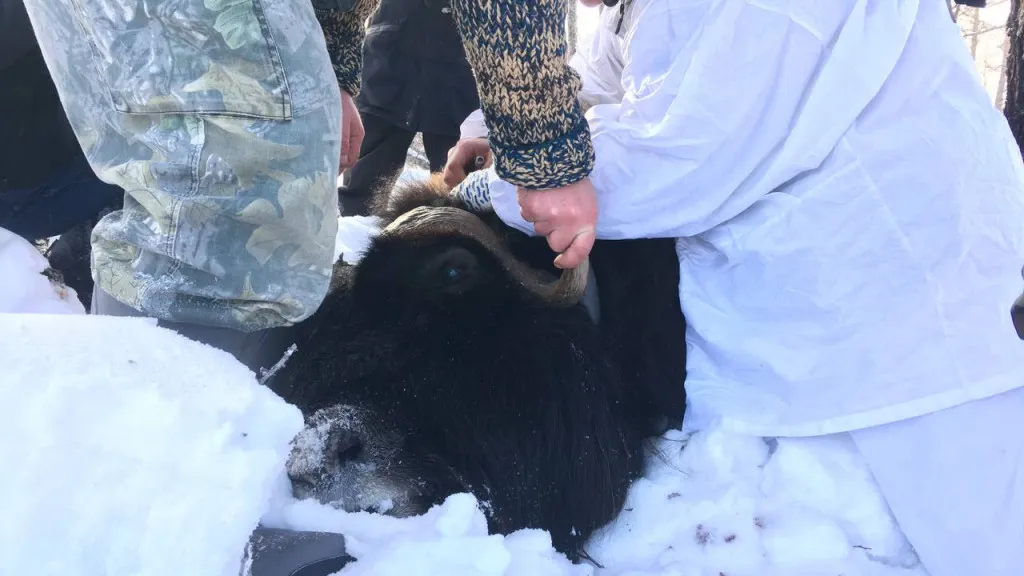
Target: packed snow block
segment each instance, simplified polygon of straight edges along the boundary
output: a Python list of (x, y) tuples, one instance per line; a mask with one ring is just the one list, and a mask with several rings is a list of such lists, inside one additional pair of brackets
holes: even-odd
[(297, 501), (289, 497), (278, 498), (263, 522), (268, 527), (341, 533), (346, 538), (346, 549), (357, 561), (347, 565), (337, 576), (471, 575), (476, 576), (595, 576), (592, 567), (586, 564), (574, 565), (563, 555), (554, 549), (549, 532), (536, 529), (519, 530), (506, 536), (488, 533), (487, 522), (476, 498), (467, 492), (452, 495), (420, 516), (397, 518), (371, 513), (336, 510), (312, 500)]
[[(339, 216), (335, 250), (335, 261), (343, 260), (350, 265), (358, 263), (373, 237), (380, 233), (379, 220), (373, 216), (343, 216)], [(420, 181), (429, 178), (430, 172), (420, 168), (412, 167), (407, 164), (398, 177), (396, 184)], [(338, 187), (343, 186), (342, 176), (338, 177)]]
[(42, 273), (48, 268), (48, 262), (36, 247), (21, 237), (0, 227), (0, 286), (0, 313), (86, 314), (73, 289), (51, 279)]
[(247, 540), (268, 506), (273, 487), (281, 480), (290, 442), (302, 427), (301, 412), (258, 384), (253, 374), (226, 352), (186, 339), (143, 318), (22, 314), (0, 316), (0, 462), (4, 463), (0, 483), (0, 573), (42, 576), (237, 576)]

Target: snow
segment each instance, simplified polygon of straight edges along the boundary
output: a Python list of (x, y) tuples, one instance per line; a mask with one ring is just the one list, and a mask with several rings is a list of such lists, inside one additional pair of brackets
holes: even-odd
[[(469, 494), (455, 494), (422, 516), (400, 519), (367, 513), (350, 513), (292, 498), (284, 469), (290, 442), (303, 426), (299, 411), (257, 384), (255, 376), (227, 354), (185, 339), (140, 318), (108, 318), (83, 315), (39, 273), (46, 263), (31, 254), (32, 246), (0, 232), (0, 322), (0, 367), (0, 460), (6, 467), (0, 478), (0, 556), (3, 573), (90, 576), (167, 575), (236, 576), (249, 532), (260, 522), (269, 527), (340, 532), (346, 535), (348, 552), (358, 560), (340, 571), (341, 576), (411, 574), (561, 576), (925, 576), (854, 446), (844, 437), (771, 440), (730, 435), (711, 428), (688, 436), (672, 431), (656, 442), (645, 476), (633, 486), (621, 516), (592, 538), (587, 551), (602, 567), (572, 564), (553, 550), (547, 532), (528, 529), (504, 536), (489, 534), (478, 502)], [(347, 216), (339, 219), (338, 254), (355, 263), (377, 229), (373, 219)]]
[(265, 512), (289, 451), (289, 442), (303, 425), (299, 411), (256, 383), (254, 375), (226, 353), (180, 337), (144, 319), (78, 315), (0, 314), (0, 330), (6, 344), (0, 348), (0, 439), (0, 460), (5, 466), (0, 481), (0, 555), (3, 573), (76, 576), (181, 575), (236, 576), (247, 538)]
[(893, 519), (875, 484), (851, 442), (841, 437), (773, 440), (736, 436), (710, 429), (688, 436), (672, 431), (657, 441), (646, 475), (633, 486), (622, 514), (591, 540), (587, 553), (603, 567), (573, 565), (552, 550), (547, 532), (526, 529), (507, 536), (487, 534), (485, 519), (472, 495), (456, 494), (418, 518), (396, 519), (371, 514), (342, 512), (316, 503), (292, 499), (281, 486), (263, 523), (272, 527), (345, 533), (349, 552), (359, 560), (340, 571), (341, 576), (407, 574), (547, 575), (694, 576), (927, 576)]
[(41, 273), (48, 267), (47, 262), (37, 248), (19, 236), (0, 227), (0, 279), (0, 314), (15, 312), (61, 314), (84, 314), (85, 310), (73, 289), (53, 282)]
[(341, 259), (350, 264), (357, 263), (373, 238), (379, 230), (379, 221), (376, 217), (354, 216), (344, 216), (339, 219), (339, 226), (336, 240), (335, 253), (335, 260)]
[[(356, 264), (372, 238), (379, 230), (378, 219), (370, 216), (343, 216), (339, 220), (335, 251), (335, 260), (341, 259), (350, 264)], [(408, 162), (399, 176), (397, 183), (412, 181), (419, 181), (429, 177), (429, 171), (412, 166)], [(338, 186), (342, 186), (342, 180), (339, 175)]]

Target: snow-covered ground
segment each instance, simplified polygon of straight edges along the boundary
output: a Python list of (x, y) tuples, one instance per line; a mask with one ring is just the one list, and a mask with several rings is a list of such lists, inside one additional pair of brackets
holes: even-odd
[[(6, 229), (0, 228), (0, 313), (11, 313), (84, 314), (85, 311), (73, 290), (54, 283), (41, 273), (48, 267), (47, 261), (36, 247)], [(2, 332), (0, 332), (0, 342), (4, 341)]]
[(264, 521), (268, 526), (346, 533), (350, 552), (359, 560), (341, 572), (342, 576), (430, 574), (553, 576), (909, 576), (926, 575), (891, 517), (870, 476), (853, 447), (835, 439), (767, 441), (763, 439), (733, 436), (709, 429), (687, 438), (669, 432), (657, 445), (658, 457), (652, 459), (644, 478), (634, 485), (621, 517), (593, 538), (587, 551), (603, 568), (572, 564), (551, 549), (548, 533), (532, 529), (505, 536), (487, 534), (485, 519), (471, 496), (459, 493), (421, 517), (400, 520), (364, 513), (342, 513), (309, 501), (293, 501), (281, 487)]
[[(622, 515), (592, 540), (588, 552), (602, 567), (571, 564), (551, 548), (547, 532), (530, 529), (506, 536), (490, 534), (472, 496), (459, 493), (421, 517), (398, 519), (365, 513), (347, 513), (291, 498), (283, 468), (288, 443), (302, 424), (297, 410), (258, 385), (255, 377), (227, 354), (187, 340), (142, 319), (89, 317), (39, 273), (46, 263), (32, 255), (33, 247), (0, 229), (0, 312), (0, 399), (0, 512), (0, 573), (73, 576), (236, 576), (247, 536), (260, 520), (267, 526), (334, 531), (347, 535), (349, 552), (359, 560), (342, 570), (342, 576), (438, 574), (552, 576), (913, 576), (926, 574), (897, 528), (855, 448), (836, 439), (771, 440), (734, 436), (707, 429), (688, 438), (673, 432), (659, 440), (644, 479), (635, 484)], [(342, 218), (337, 251), (348, 261), (356, 260), (374, 226), (369, 218)]]

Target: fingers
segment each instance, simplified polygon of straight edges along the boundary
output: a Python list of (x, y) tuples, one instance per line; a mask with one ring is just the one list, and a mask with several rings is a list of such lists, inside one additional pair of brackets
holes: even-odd
[(520, 213), (523, 219), (528, 222), (535, 223), (541, 221), (540, 215), (534, 197), (520, 189), (517, 193), (517, 199), (520, 209)]
[(572, 269), (579, 266), (589, 254), (593, 247), (595, 240), (595, 235), (593, 229), (588, 229), (575, 236), (570, 246), (554, 259), (554, 266), (563, 269)]
[(557, 253), (564, 253), (575, 242), (577, 238), (586, 233), (593, 234), (593, 228), (580, 226), (555, 225), (550, 233), (545, 235), (552, 250)]
[(355, 165), (358, 159), (365, 133), (361, 118), (352, 98), (347, 92), (342, 91), (341, 122), (341, 152), (339, 160), (339, 174)]
[[(445, 184), (450, 187), (454, 187), (463, 181), (469, 172), (479, 169), (489, 167), (491, 163), (491, 156), (489, 146), (485, 139), (468, 139), (460, 141), (448, 151), (448, 158), (443, 171), (443, 179)], [(483, 165), (479, 166), (475, 163), (478, 156), (484, 159)]]
[(554, 252), (559, 254), (553, 262), (557, 268), (570, 269), (579, 266), (590, 252), (595, 241), (595, 236), (593, 228), (588, 228), (575, 232), (570, 228), (557, 228), (551, 221), (540, 221), (534, 223), (534, 229), (538, 235), (546, 237), (549, 246)]
[(365, 131), (361, 121), (361, 117), (356, 114), (352, 120), (350, 144), (350, 162), (354, 165), (359, 156), (361, 150), (361, 146), (365, 136)]
[(520, 213), (525, 220), (532, 223), (537, 234), (546, 237), (549, 247), (559, 255), (555, 260), (555, 265), (560, 268), (574, 268), (580, 265), (589, 254), (596, 240), (597, 201), (593, 187), (589, 180), (585, 180), (560, 188), (542, 191), (528, 191), (521, 188), (517, 191), (517, 198), (520, 209)]
[(351, 146), (350, 141), (350, 135), (343, 130), (343, 134), (341, 144), (341, 152), (339, 162), (339, 171), (343, 172), (349, 168), (349, 162)]
[(365, 133), (360, 119), (358, 115), (352, 115), (347, 119), (343, 119), (344, 126), (342, 140), (342, 150), (340, 162), (340, 166), (342, 171), (346, 170), (354, 166), (358, 159)]
[(552, 222), (548, 221), (537, 221), (533, 223), (535, 231), (539, 236), (549, 237), (555, 230), (555, 226)]
[(449, 158), (443, 170), (443, 180), (445, 185), (453, 188), (463, 181), (466, 177), (465, 170), (463, 164), (455, 159), (458, 155), (455, 148), (449, 151)]
[(520, 211), (524, 219), (530, 222), (536, 222), (547, 220), (558, 222), (568, 222), (578, 220), (582, 215), (582, 210), (578, 205), (568, 201), (564, 195), (558, 194), (553, 194), (549, 191), (529, 192), (519, 188), (517, 195)]

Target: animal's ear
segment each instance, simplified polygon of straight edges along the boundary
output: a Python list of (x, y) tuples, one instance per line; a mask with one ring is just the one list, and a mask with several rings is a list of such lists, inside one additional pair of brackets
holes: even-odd
[(383, 220), (383, 225), (387, 225), (401, 215), (415, 208), (422, 206), (456, 206), (456, 202), (449, 194), (440, 174), (434, 174), (427, 178), (408, 181), (399, 182), (388, 192), (379, 189), (374, 201), (371, 213)]

